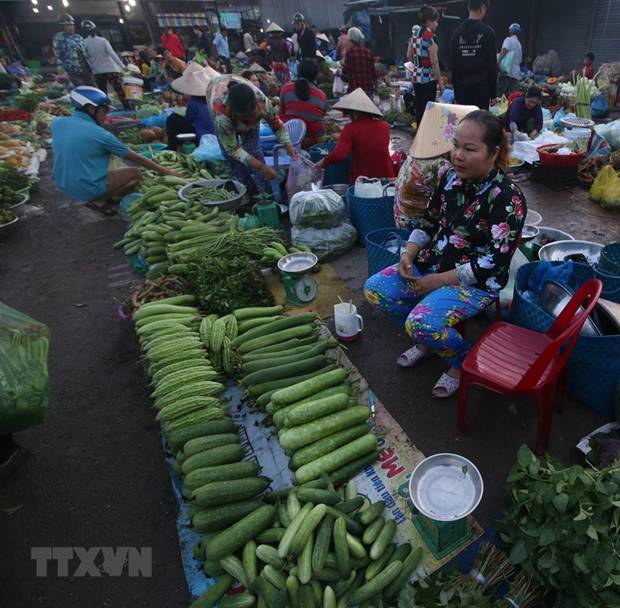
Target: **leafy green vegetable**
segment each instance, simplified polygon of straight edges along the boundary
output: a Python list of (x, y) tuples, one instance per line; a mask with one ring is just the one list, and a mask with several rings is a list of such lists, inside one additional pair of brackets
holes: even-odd
[(28, 112), (34, 112), (39, 104), (46, 99), (44, 95), (36, 93), (26, 93), (18, 96), (15, 101), (15, 106), (19, 109)]
[(557, 605), (563, 608), (619, 606), (620, 602), (620, 556), (618, 552), (618, 541), (620, 530), (620, 466), (600, 470), (575, 466), (567, 468), (550, 456), (540, 461), (525, 445), (518, 452), (518, 459), (507, 480), (508, 509), (498, 527), (502, 540), (510, 546), (510, 561), (520, 566), (534, 579), (548, 589), (557, 589)]
[(7, 163), (0, 163), (0, 185), (9, 188), (14, 191), (18, 191), (26, 188), (30, 185), (30, 181), (28, 177), (18, 171), (16, 167)]

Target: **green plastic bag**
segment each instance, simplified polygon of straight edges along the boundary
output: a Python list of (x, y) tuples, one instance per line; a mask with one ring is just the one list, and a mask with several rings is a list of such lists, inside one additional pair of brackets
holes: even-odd
[(12, 308), (0, 303), (0, 434), (13, 433), (41, 423), (45, 420), (48, 406), (48, 371), (49, 329), (44, 325)]

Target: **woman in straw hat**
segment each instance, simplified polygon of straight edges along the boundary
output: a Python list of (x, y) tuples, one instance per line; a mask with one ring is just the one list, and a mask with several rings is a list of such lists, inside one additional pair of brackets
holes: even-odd
[(351, 116), (352, 122), (344, 127), (335, 149), (317, 164), (318, 167), (326, 167), (343, 161), (352, 156), (349, 180), (352, 185), (358, 177), (363, 176), (373, 178), (391, 178), (395, 176), (389, 150), (390, 134), (390, 129), (381, 112), (360, 87), (352, 93), (344, 96), (334, 105), (334, 109), (339, 109)]
[(460, 120), (472, 111), (479, 109), (474, 106), (463, 106), (435, 103), (431, 102), (420, 124), (409, 155), (400, 170), (395, 185), (394, 219), (397, 227), (412, 230), (418, 220), (424, 216), (428, 200), (437, 186), (441, 178), (451, 166), (448, 155), (453, 145), (454, 132)]
[(216, 72), (214, 70), (206, 69), (197, 64), (191, 63), (180, 78), (173, 81), (170, 86), (174, 91), (187, 97), (187, 107), (185, 117), (181, 116), (175, 112), (170, 115), (166, 122), (166, 127), (168, 142), (168, 149), (177, 151), (181, 144), (177, 139), (177, 135), (184, 133), (195, 133), (197, 145), (204, 134), (215, 134), (215, 126), (211, 117), (205, 96), (209, 81)]
[(233, 76), (219, 76), (211, 80), (207, 88), (207, 102), (215, 122), (216, 132), (225, 158), (229, 164), (236, 178), (246, 186), (251, 194), (258, 192), (271, 192), (271, 181), (277, 178), (276, 172), (265, 163), (259, 140), (259, 121), (264, 120), (268, 123), (280, 144), (284, 145), (287, 153), (293, 160), (298, 158), (297, 152), (291, 141), (283, 124), (270, 100), (256, 87), (246, 80)]
[(284, 31), (277, 23), (272, 22), (266, 30), (268, 37), (268, 61), (271, 65), (277, 80), (280, 87), (289, 82), (291, 78), (288, 63), (290, 56), (289, 46), (283, 37)]
[(476, 110), (466, 116), (456, 128), (451, 158), (453, 167), (444, 175), (429, 201), (424, 217), (412, 232), (399, 264), (384, 270), (368, 279), (365, 285), (365, 299), (401, 322), (416, 345), (401, 355), (396, 362), (403, 367), (413, 367), (432, 354), (438, 354), (451, 368), (440, 377), (432, 392), (435, 398), (449, 398), (457, 392), (460, 384), (460, 368), (471, 346), (456, 328), (459, 323), (478, 314), (495, 301), (508, 281), (510, 262), (519, 241), (527, 210), (525, 197), (504, 171), (508, 161), (509, 147), (501, 122), (488, 111)]

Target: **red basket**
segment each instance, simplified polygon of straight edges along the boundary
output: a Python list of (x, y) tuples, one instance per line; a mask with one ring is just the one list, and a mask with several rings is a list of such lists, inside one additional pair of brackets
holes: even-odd
[(554, 153), (548, 152), (545, 150), (552, 148), (557, 148), (557, 144), (548, 144), (537, 148), (541, 162), (544, 167), (567, 168), (577, 167), (585, 155), (586, 151), (567, 155), (561, 155)]

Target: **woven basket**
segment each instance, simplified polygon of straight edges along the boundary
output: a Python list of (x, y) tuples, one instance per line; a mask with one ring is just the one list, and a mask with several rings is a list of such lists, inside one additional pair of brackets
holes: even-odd
[[(569, 393), (588, 407), (607, 417), (614, 417), (616, 388), (620, 374), (620, 335), (596, 337), (580, 336), (568, 361), (567, 374), (567, 388)], [(529, 277), (539, 262), (524, 265), (518, 270), (511, 312), (511, 323), (540, 332), (548, 331), (554, 320), (549, 314), (523, 296), (523, 292), (527, 290)], [(574, 271), (570, 281), (571, 288), (576, 289), (589, 279), (594, 277), (594, 271), (588, 266), (574, 263)]]
[(599, 267), (596, 270), (596, 278), (599, 278), (603, 283), (603, 289), (602, 296), (603, 298), (620, 304), (620, 275), (612, 274), (602, 271)]
[(599, 269), (606, 273), (620, 277), (620, 242), (616, 242), (605, 246), (601, 253), (599, 264)]
[(364, 248), (366, 245), (366, 236), (372, 231), (384, 228), (395, 227), (394, 220), (394, 196), (384, 196), (380, 198), (365, 198), (354, 196), (354, 185), (348, 189), (347, 196), (347, 203), (351, 220), (358, 232), (358, 244)]
[[(323, 187), (334, 184), (349, 183), (349, 176), (351, 161), (351, 155), (348, 158), (341, 162), (329, 166), (325, 168), (323, 183)], [(311, 160), (315, 163), (321, 160), (335, 149), (336, 145), (334, 142), (325, 142), (325, 143), (313, 145), (309, 150)]]
[[(383, 229), (374, 230), (367, 234), (366, 238), (368, 265), (368, 276), (373, 276), (384, 269), (399, 263), (400, 257), (400, 249), (403, 243), (407, 242), (410, 233), (409, 231), (395, 228), (381, 228)], [(395, 238), (399, 239), (399, 253), (393, 253), (386, 248), (385, 243)]]

